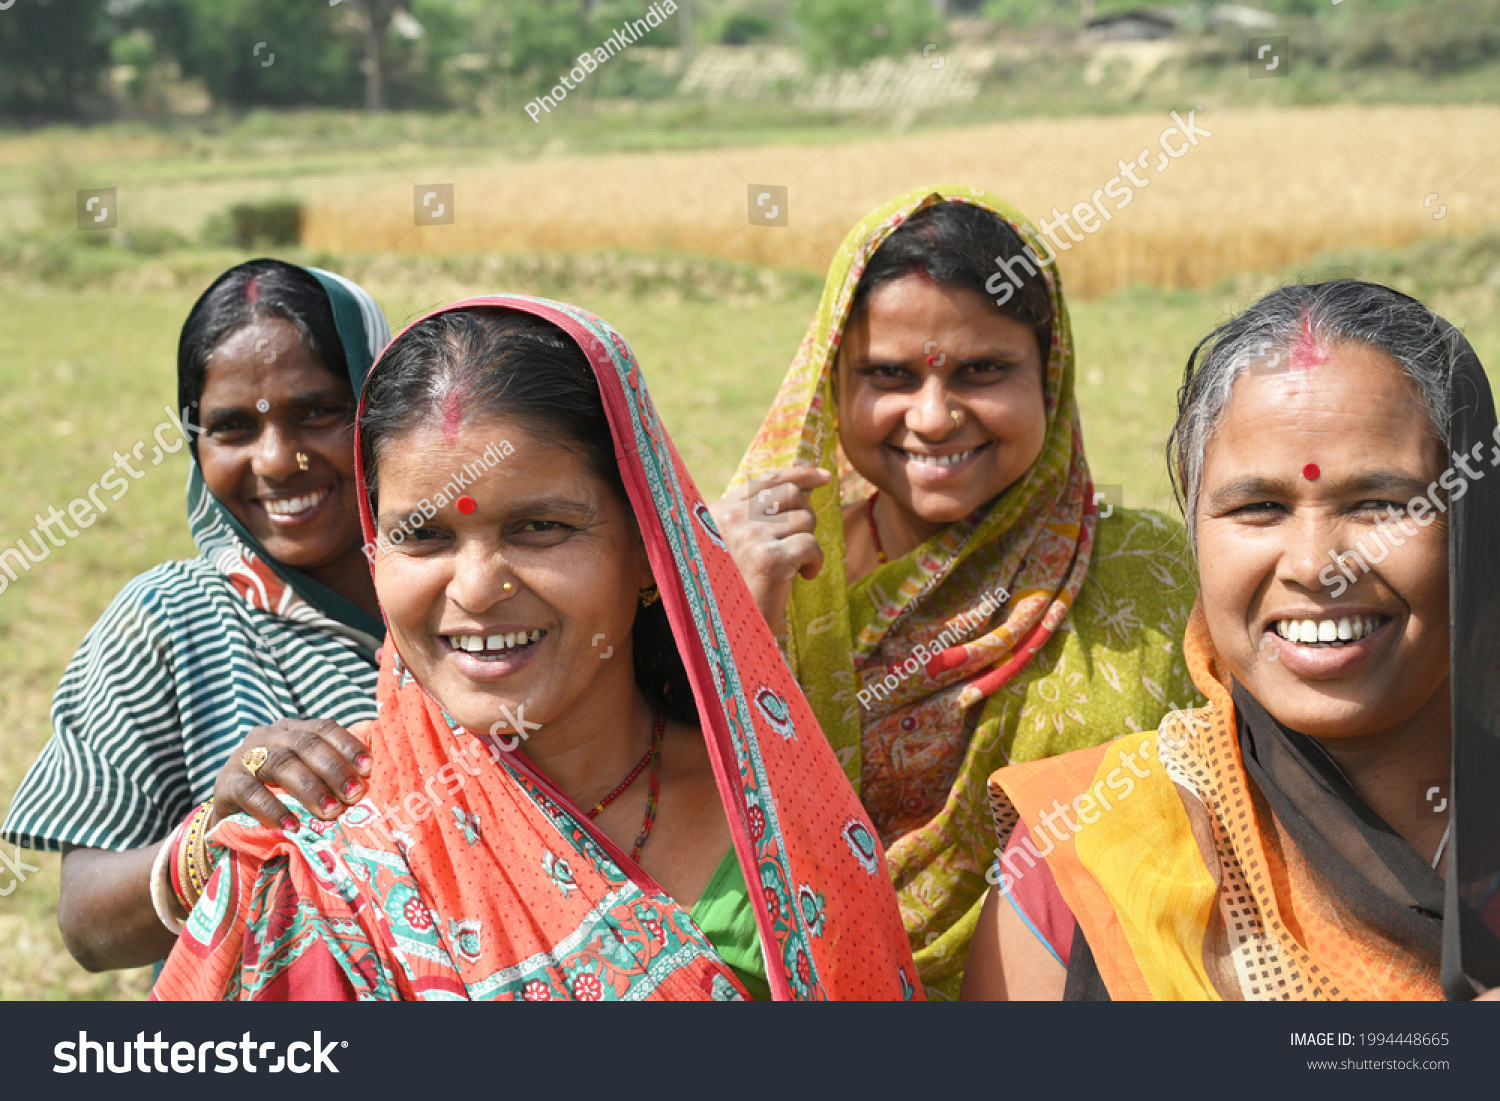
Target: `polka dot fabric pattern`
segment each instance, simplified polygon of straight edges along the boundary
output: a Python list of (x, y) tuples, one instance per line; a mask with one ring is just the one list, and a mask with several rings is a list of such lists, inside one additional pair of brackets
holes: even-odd
[[(653, 998), (724, 1000), (745, 992), (689, 916), (520, 753), (483, 752), (480, 736), (452, 723), (388, 644), (381, 673), (381, 716), (369, 737), (378, 761), (367, 805), (404, 804), (414, 791), (447, 804), (407, 829), (382, 836), (352, 812), (324, 835), (290, 837), (235, 819), (220, 825), (214, 838), (229, 848), (215, 872), (216, 882), (234, 888), (239, 925), (205, 922), (175, 950), (155, 993), (159, 997), (232, 997), (249, 990), (323, 989), (331, 972), (347, 996), (443, 997), (595, 1000)], [(549, 320), (577, 342), (596, 372), (623, 479), (697, 703), (702, 729), (755, 915), (774, 999), (901, 999), (921, 994), (884, 858), (877, 853), (878, 876), (844, 838), (850, 823), (872, 829), (731, 559), (704, 521), (703, 502), (657, 416), (634, 357), (621, 337), (595, 316), (563, 304), (516, 296), (491, 296), (445, 307), (520, 310)], [(250, 897), (281, 892), (287, 880), (301, 912), (374, 958), (381, 985), (372, 986), (323, 956), (324, 937), (309, 937), (302, 956), (253, 957), (250, 985), (245, 984), (246, 946), (261, 943), (257, 917), (246, 925)], [(413, 926), (407, 912), (429, 915), (431, 929)], [(442, 794), (432, 788), (445, 775), (457, 790)]]

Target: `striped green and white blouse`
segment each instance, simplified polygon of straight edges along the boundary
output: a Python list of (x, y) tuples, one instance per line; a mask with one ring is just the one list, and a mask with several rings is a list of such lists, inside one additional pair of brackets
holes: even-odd
[[(301, 572), (272, 559), (207, 489), (198, 466), (196, 440), (190, 431), (189, 522), (199, 557), (160, 565), (129, 582), (86, 636), (53, 696), (52, 735), (11, 802), (0, 838), (25, 847), (57, 851), (64, 845), (123, 850), (164, 840), (193, 807), (207, 799), (226, 759), (254, 727), (285, 718), (328, 718), (345, 725), (376, 718), (375, 690), (383, 622)], [(357, 395), (376, 356), (391, 337), (379, 305), (361, 288), (335, 273), (306, 268), (328, 295), (353, 390)], [(184, 423), (193, 423), (179, 379)], [(231, 268), (204, 293), (236, 274)]]
[(129, 583), (89, 632), (64, 674), (52, 704), (53, 735), (27, 774), (12, 803), (3, 828), (4, 840), (26, 847), (56, 851), (64, 844), (122, 851), (163, 840), (194, 806), (206, 800), (228, 755), (254, 727), (285, 717), (329, 718), (345, 726), (376, 717), (374, 641), (301, 605), (299, 619), (254, 606), (206, 556), (159, 565)]

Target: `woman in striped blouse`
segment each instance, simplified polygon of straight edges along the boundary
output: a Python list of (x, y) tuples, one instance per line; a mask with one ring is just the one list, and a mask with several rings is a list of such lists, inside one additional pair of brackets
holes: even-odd
[[(288, 812), (262, 785), (272, 781), (330, 819), (361, 795), (369, 764), (362, 744), (343, 727), (375, 717), (376, 652), (384, 631), (364, 554), (354, 486), (352, 427), (357, 394), (376, 354), (390, 338), (387, 323), (371, 296), (338, 275), (264, 259), (241, 264), (220, 276), (195, 304), (183, 328), (178, 355), (179, 403), (190, 445), (189, 520), (199, 557), (161, 564), (128, 583), (88, 634), (63, 675), (51, 708), (54, 733), (18, 790), (3, 827), (5, 841), (63, 854), (58, 922), (68, 949), (89, 970), (139, 966), (165, 958), (175, 940), (152, 902), (152, 868), (164, 838), (212, 792), (216, 819), (242, 809), (274, 825)], [(256, 778), (245, 765), (247, 751), (266, 749)]]

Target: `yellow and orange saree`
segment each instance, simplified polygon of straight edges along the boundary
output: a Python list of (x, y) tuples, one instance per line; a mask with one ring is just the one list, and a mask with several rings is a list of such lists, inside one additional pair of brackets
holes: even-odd
[(1221, 667), (1199, 612), (1187, 632), (1186, 649), (1195, 680), (1209, 700), (1207, 707), (1168, 715), (1156, 731), (1132, 734), (1105, 746), (999, 770), (990, 781), (994, 820), (1003, 845), (1021, 819), (1032, 835), (1024, 844), (1007, 846), (996, 879), (1007, 892), (1044, 860), (1087, 945), (1074, 938), (1067, 997), (1125, 1000), (1439, 999), (1444, 881), (1411, 847), (1367, 813), (1333, 766), (1289, 736)]

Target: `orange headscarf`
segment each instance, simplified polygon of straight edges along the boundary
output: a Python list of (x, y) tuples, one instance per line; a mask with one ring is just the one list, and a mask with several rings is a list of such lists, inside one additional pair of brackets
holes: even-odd
[[(380, 717), (369, 738), (378, 765), (365, 799), (330, 827), (314, 821), (293, 832), (263, 829), (240, 815), (219, 825), (214, 840), (228, 846), (155, 990), (154, 997), (563, 998), (733, 998), (744, 990), (689, 916), (519, 752), (491, 752), (481, 737), (457, 725), (404, 667), (390, 643), (379, 676)], [(625, 341), (597, 317), (571, 306), (525, 297), (495, 296), (464, 300), (436, 312), (489, 307), (529, 313), (556, 325), (578, 344), (596, 373), (625, 486), (699, 710), (699, 718), (757, 924), (775, 999), (917, 998), (921, 991), (880, 847), (869, 822), (776, 647), (692, 480), (654, 411), (637, 364)], [(388, 832), (380, 811), (396, 805), (413, 821)], [(366, 539), (375, 537), (359, 468), (361, 512)]]

